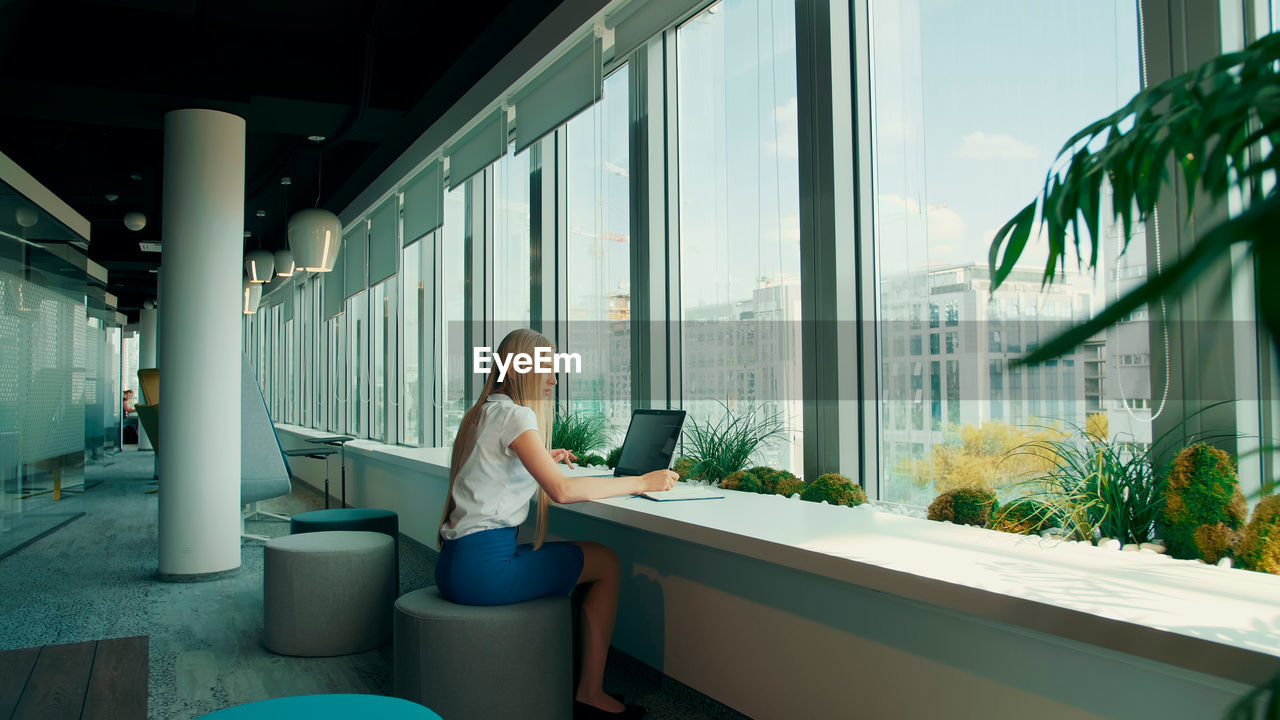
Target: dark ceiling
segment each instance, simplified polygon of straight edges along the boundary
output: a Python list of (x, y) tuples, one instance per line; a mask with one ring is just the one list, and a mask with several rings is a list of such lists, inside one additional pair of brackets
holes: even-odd
[[(164, 114), (169, 110), (195, 107), (225, 110), (247, 119), (245, 230), (252, 233), (245, 247), (284, 248), (287, 213), (313, 204), (339, 212), (557, 5), (559, 0), (492, 0), (464, 3), (409, 0), (0, 0), (0, 149), (91, 222), (90, 258), (107, 267), (120, 310), (135, 320), (142, 301), (154, 296), (159, 255), (140, 252), (138, 241), (160, 241)], [(123, 216), (134, 209), (147, 215), (147, 226), (137, 233), (124, 227)]]

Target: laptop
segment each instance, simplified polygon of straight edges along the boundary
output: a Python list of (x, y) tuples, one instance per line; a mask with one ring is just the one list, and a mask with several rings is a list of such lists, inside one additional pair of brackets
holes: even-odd
[(686, 415), (684, 410), (635, 409), (622, 447), (618, 462), (614, 470), (587, 468), (568, 473), (576, 477), (628, 476), (641, 475), (656, 470), (670, 467)]
[[(631, 476), (642, 475), (657, 469), (670, 468), (673, 456), (679, 440), (686, 414), (685, 410), (667, 410), (635, 409), (615, 469), (611, 472), (594, 468), (566, 469), (566, 474), (575, 477)], [(643, 493), (645, 498), (660, 501), (724, 498), (702, 488), (685, 486), (666, 491)]]

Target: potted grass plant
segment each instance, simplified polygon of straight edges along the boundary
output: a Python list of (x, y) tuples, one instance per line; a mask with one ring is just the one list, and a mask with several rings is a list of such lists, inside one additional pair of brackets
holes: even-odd
[(785, 423), (782, 411), (769, 409), (764, 406), (752, 405), (741, 411), (733, 411), (726, 403), (719, 403), (722, 409), (717, 418), (700, 421), (694, 418), (687, 419), (683, 433), (684, 457), (691, 459), (689, 478), (700, 480), (719, 481), (747, 467), (752, 458), (763, 445), (785, 435)]
[(599, 450), (604, 449), (609, 443), (610, 426), (605, 416), (599, 413), (587, 411), (568, 411), (557, 405), (554, 415), (552, 438), (552, 447), (567, 449), (580, 458), (584, 458)]

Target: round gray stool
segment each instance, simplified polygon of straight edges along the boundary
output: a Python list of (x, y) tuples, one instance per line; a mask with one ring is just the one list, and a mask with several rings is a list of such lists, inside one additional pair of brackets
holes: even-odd
[(402, 595), (395, 603), (394, 695), (428, 706), (449, 720), (520, 718), (524, 720), (564, 720), (572, 715), (573, 684), (572, 671), (572, 627), (569, 597), (549, 597), (512, 605), (476, 606), (454, 604), (444, 599), (434, 586)]
[(351, 654), (369, 650), (389, 642), (395, 583), (394, 540), (383, 533), (357, 531), (329, 531), (276, 537), (266, 543), (264, 554), (264, 644), (269, 651), (284, 655), (316, 657)]

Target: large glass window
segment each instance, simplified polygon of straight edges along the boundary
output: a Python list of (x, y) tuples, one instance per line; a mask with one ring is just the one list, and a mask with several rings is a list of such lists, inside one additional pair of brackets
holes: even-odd
[(450, 446), (467, 407), (465, 403), (465, 385), (468, 359), (463, 345), (465, 313), (465, 270), (466, 196), (470, 186), (477, 180), (473, 179), (445, 194), (444, 205), (444, 224), (442, 232), (442, 267), (438, 276), (441, 293), (439, 303), (443, 331), (440, 335), (442, 342), (442, 376), (445, 380), (442, 399), (444, 444)]
[(347, 299), (343, 318), (346, 332), (347, 391), (348, 395), (346, 422), (346, 432), (357, 437), (369, 437), (368, 406), (371, 396), (367, 371), (368, 366), (368, 291), (361, 291)]
[[(1101, 232), (1105, 249), (1097, 275), (1077, 272), (1070, 261), (1064, 279), (1042, 288), (1044, 245), (1033, 240), (1017, 269), (993, 297), (988, 266), (988, 249), (995, 231), (1034, 196), (1063, 141), (1084, 125), (1116, 109), (1139, 89), (1137, 11), (1133, 0), (1081, 0), (1069, 3), (1011, 3), (987, 0), (958, 4), (944, 0), (871, 0), (872, 136), (860, 141), (871, 152), (873, 173), (871, 188), (878, 280), (880, 351), (880, 452), (883, 499), (919, 505), (962, 482), (975, 463), (989, 463), (994, 485), (1014, 482), (995, 463), (1005, 452), (1048, 426), (1085, 426), (1086, 412), (1105, 413), (1111, 433), (1150, 443), (1150, 370), (1119, 363), (1119, 358), (1148, 352), (1145, 322), (1117, 326), (1070, 355), (1038, 366), (1015, 368), (1008, 364), (1067, 326), (1089, 317), (1146, 276), (1146, 241), (1139, 226), (1126, 254), (1119, 258), (1120, 225), (1105, 222)], [(941, 346), (930, 333), (940, 316), (949, 332)], [(905, 342), (915, 357), (899, 357), (890, 350)]]
[(400, 443), (421, 447), (429, 442), (424, 434), (428, 422), (423, 410), (429, 406), (430, 398), (424, 398), (424, 393), (430, 386), (429, 378), (424, 376), (428, 371), (419, 359), (427, 356), (421, 351), (430, 327), (425, 316), (425, 278), (431, 278), (432, 263), (423, 267), (424, 253), (430, 258), (434, 232), (404, 248), (402, 256), (400, 293), (402, 305), (399, 330), (402, 341), (400, 380), (402, 388), (400, 422)]
[(761, 448), (752, 460), (800, 473), (803, 465), (800, 346), (800, 268), (798, 135), (794, 3), (787, 0), (724, 0), (709, 7), (677, 29), (680, 286), (682, 329), (682, 397), (692, 421), (718, 421), (725, 408), (740, 414), (752, 410), (778, 416), (785, 422), (786, 436)]
[(389, 393), (393, 398), (396, 391), (394, 378), (390, 376), (389, 359), (393, 356), (388, 347), (394, 342), (394, 291), (395, 275), (369, 289), (370, 309), (370, 376), (369, 381), (372, 393), (369, 438), (387, 442), (387, 406)]
[(517, 155), (506, 154), (493, 165), (494, 203), (494, 235), (492, 243), (493, 273), (493, 316), (495, 324), (494, 341), (499, 342), (511, 330), (530, 326), (530, 152), (523, 152)]
[(612, 429), (614, 444), (620, 444), (631, 415), (630, 272), (630, 243), (628, 67), (624, 66), (604, 80), (602, 101), (567, 123), (567, 218), (568, 350), (582, 356), (582, 372), (567, 376), (567, 392), (571, 410), (604, 414)]
[(296, 320), (292, 318), (284, 322), (284, 346), (285, 406), (285, 412), (282, 419), (286, 422), (293, 423), (297, 422), (296, 411), (296, 394), (297, 364), (296, 349), (297, 345), (295, 336), (296, 328)]
[(343, 351), (343, 331), (344, 325), (342, 315), (340, 314), (326, 321), (326, 332), (325, 371), (327, 382), (327, 429), (332, 432), (344, 432), (347, 408), (351, 401), (345, 370), (345, 355)]

